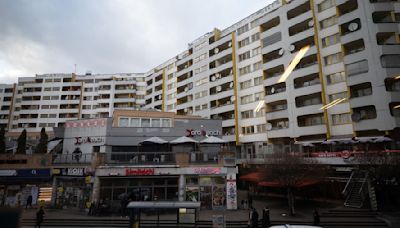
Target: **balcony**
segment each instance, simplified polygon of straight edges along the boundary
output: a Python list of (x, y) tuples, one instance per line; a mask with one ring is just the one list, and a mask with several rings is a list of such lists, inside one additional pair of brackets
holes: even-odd
[(57, 154), (53, 159), (53, 164), (73, 164), (71, 165), (78, 164), (90, 164), (92, 161), (92, 154)]
[(32, 169), (50, 167), (51, 165), (51, 154), (0, 154), (0, 168), (3, 169), (14, 169), (19, 168), (23, 169), (34, 168)]

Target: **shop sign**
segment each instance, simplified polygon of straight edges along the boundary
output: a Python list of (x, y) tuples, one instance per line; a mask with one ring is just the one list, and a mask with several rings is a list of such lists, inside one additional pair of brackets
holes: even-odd
[(75, 137), (75, 145), (87, 144), (92, 143), (104, 143), (104, 137)]
[(0, 176), (15, 176), (17, 175), (17, 171), (15, 170), (0, 170)]
[(62, 169), (61, 170), (61, 175), (66, 176), (84, 176), (85, 170), (85, 168), (64, 168)]
[(50, 169), (19, 169), (21, 170), (17, 170), (17, 176), (20, 177), (43, 177), (50, 176), (51, 174)]
[(148, 175), (154, 175), (155, 171), (154, 169), (149, 168), (147, 169), (126, 169), (125, 171), (125, 175), (128, 176), (136, 176), (145, 175), (143, 176)]
[(221, 172), (221, 168), (215, 167), (197, 167), (192, 169), (194, 174), (220, 174)]
[(186, 130), (186, 135), (187, 137), (202, 136), (216, 136), (221, 135), (220, 131), (218, 130), (207, 130), (209, 131), (203, 130), (187, 129)]

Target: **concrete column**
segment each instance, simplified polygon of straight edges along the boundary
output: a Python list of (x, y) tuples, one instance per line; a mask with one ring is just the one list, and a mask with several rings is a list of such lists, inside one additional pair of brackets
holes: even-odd
[(94, 202), (94, 200), (97, 204), (98, 203), (100, 199), (100, 178), (97, 176), (95, 176), (94, 179), (92, 193), (91, 201)]
[(55, 176), (53, 176), (52, 189), (51, 204), (52, 207), (55, 207), (56, 205), (57, 189), (58, 191), (57, 186), (57, 177)]
[(179, 177), (178, 192), (178, 197), (179, 201), (185, 201), (185, 188), (186, 184), (185, 181), (185, 177), (182, 173)]

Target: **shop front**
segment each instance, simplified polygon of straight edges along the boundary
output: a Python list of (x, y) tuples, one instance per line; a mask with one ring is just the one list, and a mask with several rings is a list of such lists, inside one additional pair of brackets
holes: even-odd
[[(236, 187), (234, 192), (227, 192), (227, 176), (236, 175), (236, 168), (231, 169), (227, 167), (185, 167), (181, 168), (161, 167), (150, 168), (136, 167), (113, 168), (99, 167), (96, 172), (96, 177), (98, 177), (99, 195), (93, 197), (110, 205), (113, 211), (117, 211), (121, 205), (121, 200), (125, 197), (132, 201), (184, 201), (201, 202), (201, 209), (236, 209), (236, 195), (233, 197), (232, 193), (236, 194)], [(231, 203), (233, 198), (235, 206)], [(94, 193), (98, 190), (93, 189)]]
[(91, 174), (87, 168), (77, 167), (71, 167), (67, 168), (53, 168), (53, 189), (52, 206), (58, 208), (77, 208), (84, 209), (90, 201), (92, 186), (91, 182), (92, 182)]
[(38, 205), (40, 201), (45, 201), (45, 202), (49, 200), (48, 195), (51, 184), (51, 169), (11, 169), (9, 170), (0, 170), (0, 201), (1, 205), (15, 207), (26, 206), (27, 200), (29, 196), (32, 196), (32, 206)]

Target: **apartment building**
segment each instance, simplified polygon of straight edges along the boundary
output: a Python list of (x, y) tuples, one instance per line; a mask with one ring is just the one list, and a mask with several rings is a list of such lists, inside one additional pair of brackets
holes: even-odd
[[(158, 109), (184, 115), (196, 115), (213, 119), (221, 119), (224, 139), (242, 147), (241, 157), (259, 157), (273, 150), (290, 151), (293, 146), (327, 140), (335, 140), (388, 135), (398, 138), (400, 121), (400, 64), (400, 2), (395, 0), (275, 0), (262, 9), (225, 29), (215, 29), (190, 43), (185, 51), (143, 74), (78, 75), (70, 74), (39, 75), (28, 78), (20, 78), (17, 85), (0, 85), (0, 97), (2, 101), (0, 109), (0, 124), (7, 126), (11, 135), (17, 136), (24, 127), (30, 132), (39, 132), (43, 126), (49, 131), (55, 126), (60, 126), (68, 120), (83, 118), (109, 117), (115, 108), (142, 109)], [(280, 81), (280, 77), (291, 65), (297, 55), (304, 51), (303, 55), (286, 80)]]

